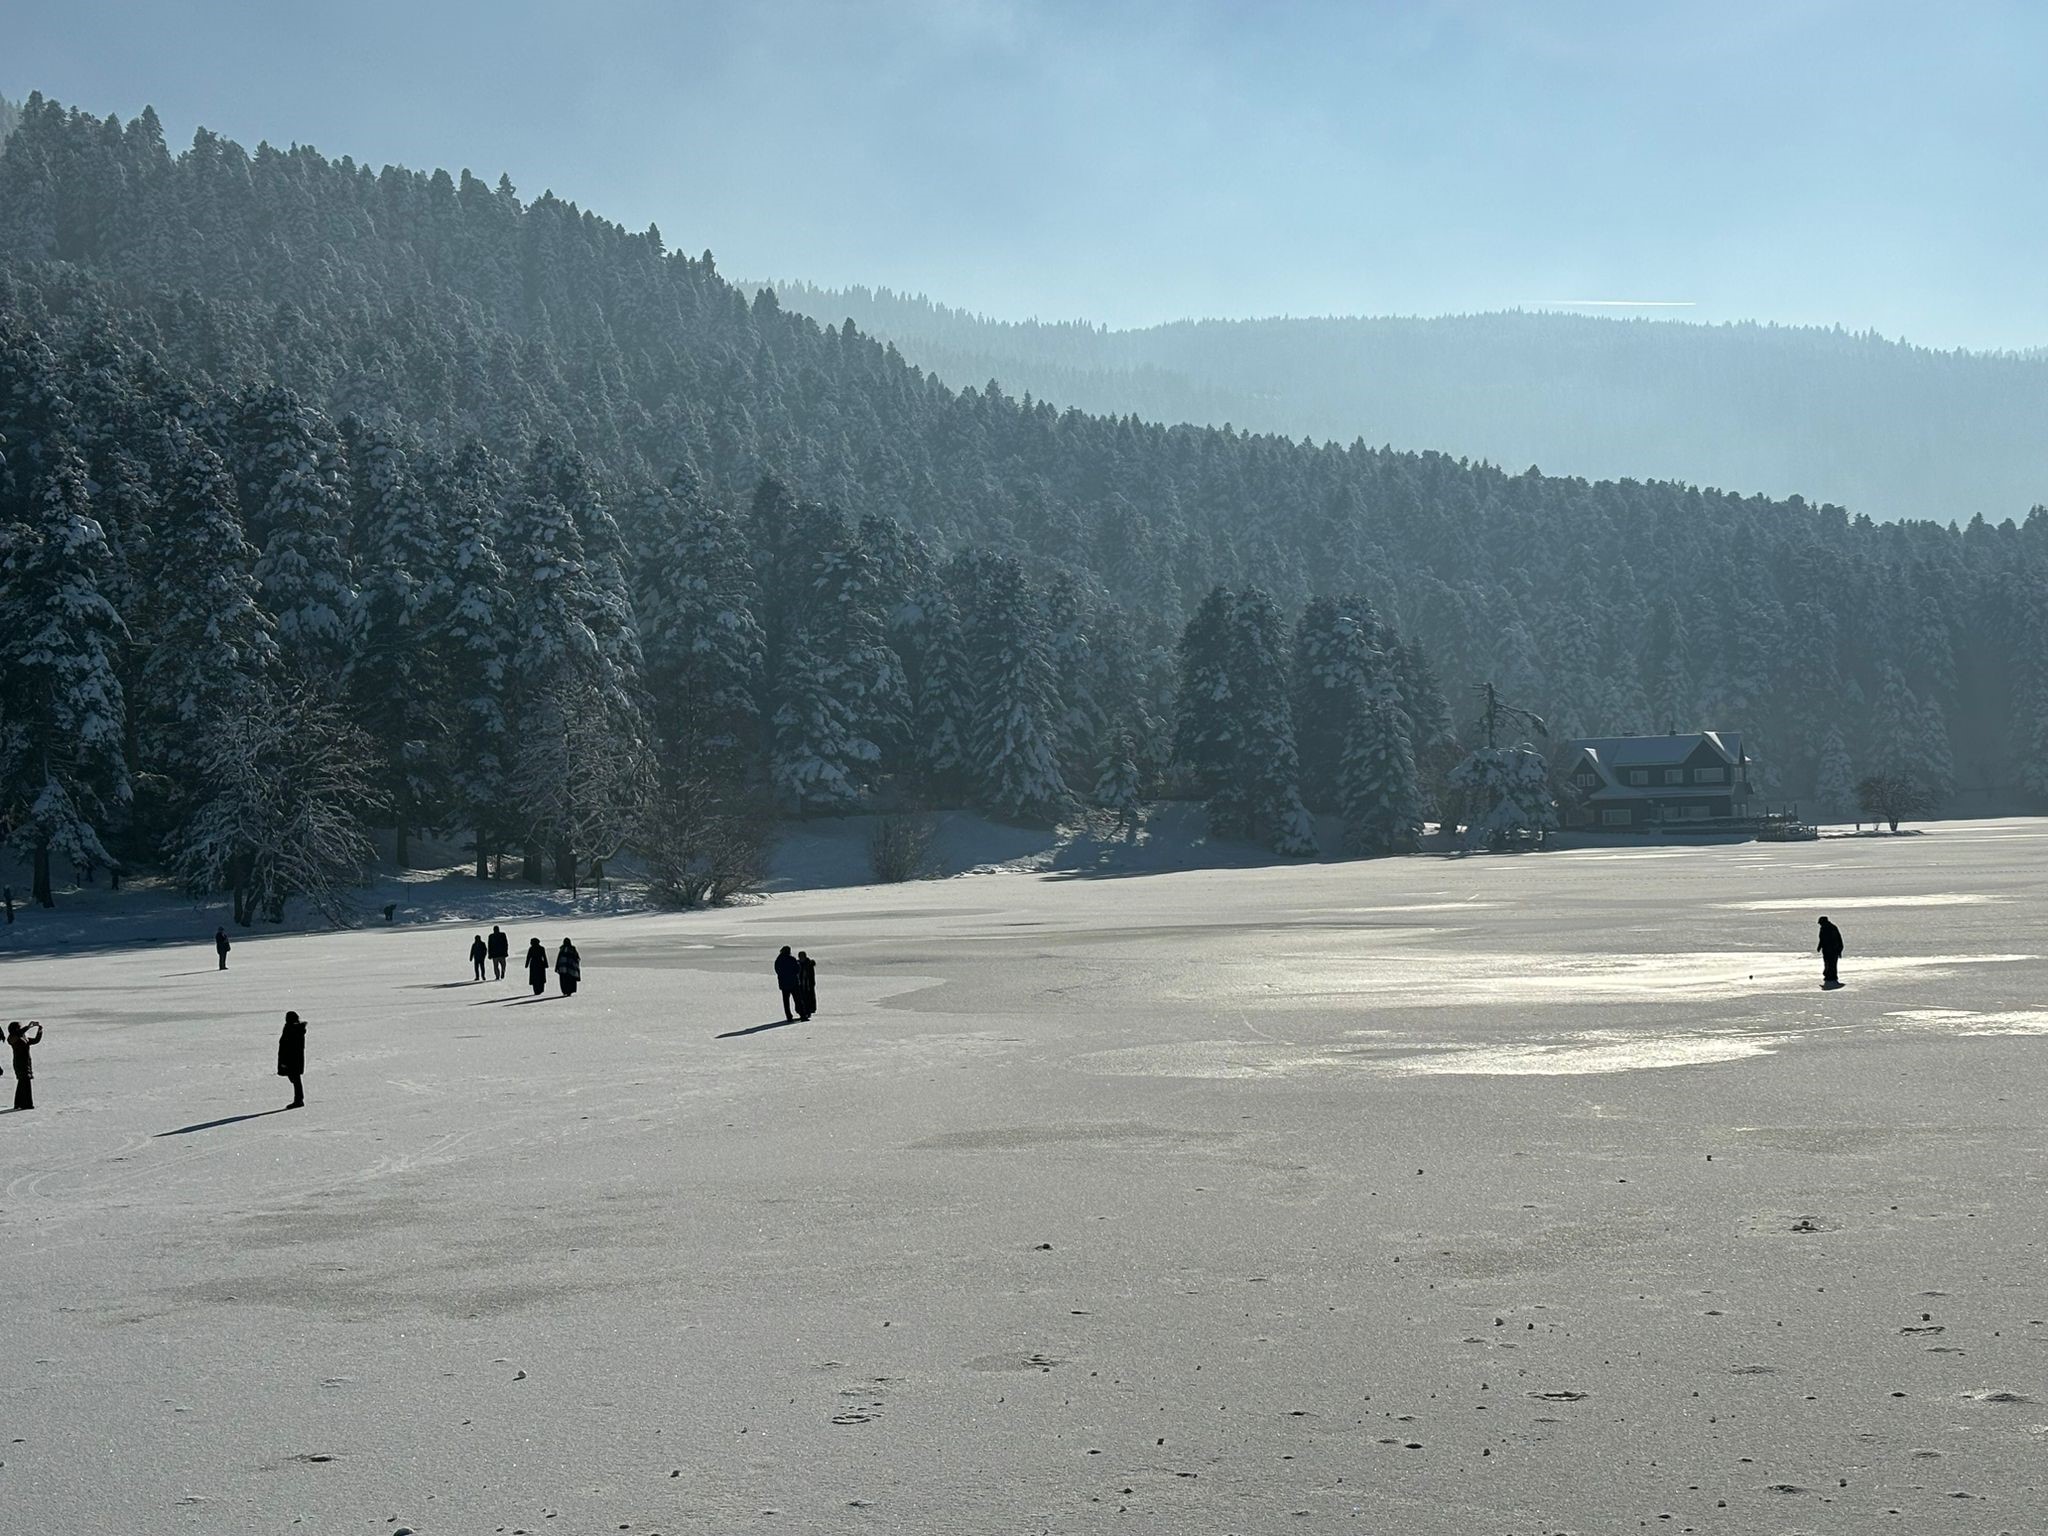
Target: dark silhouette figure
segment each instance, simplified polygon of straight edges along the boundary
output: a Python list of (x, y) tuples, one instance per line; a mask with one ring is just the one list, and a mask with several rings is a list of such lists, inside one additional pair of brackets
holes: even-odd
[(509, 954), (509, 939), (500, 927), (494, 926), (488, 941), (488, 955), (493, 964), (494, 972), (494, 979), (501, 980), (505, 977)]
[(489, 951), (482, 935), (476, 935), (470, 949), (470, 957), (473, 967), (475, 981), (485, 980), (485, 966)]
[(227, 966), (227, 956), (232, 946), (223, 926), (216, 931), (215, 944), (218, 960), (218, 969), (224, 971)]
[(32, 1021), (25, 1027), (17, 1020), (8, 1025), (6, 1035), (12, 1058), (12, 1066), (16, 1079), (14, 1106), (16, 1110), (34, 1109), (32, 1086), (34, 1074), (30, 1048), (41, 1042), (43, 1031), (40, 1022)]
[(805, 952), (799, 951), (796, 957), (798, 964), (798, 982), (796, 992), (796, 1002), (800, 1020), (808, 1021), (817, 1010), (816, 985), (816, 964)]
[(580, 955), (570, 939), (565, 937), (558, 949), (555, 961), (555, 970), (562, 994), (565, 998), (574, 995), (580, 981)]
[(538, 996), (544, 992), (549, 965), (547, 956), (540, 940), (536, 937), (531, 940), (525, 955), (525, 965), (533, 995)]
[(287, 1011), (278, 1044), (277, 1073), (292, 1083), (294, 1098), (289, 1108), (303, 1107), (304, 1102), (302, 1079), (305, 1067), (305, 1044), (306, 1024), (295, 1011)]
[(1825, 915), (1819, 918), (1819, 941), (1817, 947), (1823, 961), (1823, 988), (1828, 989), (1838, 988), (1843, 985), (1839, 980), (1837, 966), (1844, 947), (1840, 931)]
[(800, 983), (801, 969), (789, 946), (785, 945), (780, 950), (774, 962), (774, 968), (785, 1014), (785, 1021), (794, 1022), (796, 1017), (793, 1005), (797, 989)]

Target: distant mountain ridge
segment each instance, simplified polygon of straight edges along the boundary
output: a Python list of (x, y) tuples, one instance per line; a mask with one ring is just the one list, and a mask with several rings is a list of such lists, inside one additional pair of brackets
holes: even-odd
[(799, 281), (775, 281), (779, 301), (828, 325), (848, 318), (956, 388), (989, 382), (1084, 411), (1409, 448), (1596, 479), (1660, 479), (1839, 504), (1880, 519), (2016, 518), (2048, 497), (2048, 352), (1948, 353), (1836, 329), (1609, 318), (1521, 311), (1438, 317), (1355, 317), (1192, 320), (1123, 331), (1082, 322), (999, 321), (884, 288), (826, 289)]

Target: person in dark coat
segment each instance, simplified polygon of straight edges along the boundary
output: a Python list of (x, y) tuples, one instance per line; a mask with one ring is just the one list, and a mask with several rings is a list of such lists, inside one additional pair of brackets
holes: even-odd
[(12, 1066), (16, 1079), (14, 1106), (16, 1110), (34, 1109), (32, 1086), (34, 1074), (30, 1048), (40, 1043), (44, 1030), (39, 1022), (32, 1021), (25, 1027), (17, 1020), (8, 1025), (6, 1035), (12, 1058)]
[(555, 969), (562, 995), (566, 997), (575, 995), (580, 979), (580, 955), (570, 939), (565, 937), (558, 949), (555, 961)]
[(1819, 941), (1817, 947), (1823, 961), (1823, 987), (1828, 989), (1841, 987), (1837, 969), (1839, 959), (1843, 951), (1843, 940), (1839, 929), (1824, 915), (1819, 920)]
[(295, 1011), (287, 1011), (278, 1044), (277, 1073), (291, 1082), (295, 1097), (288, 1108), (304, 1107), (302, 1076), (304, 1072), (306, 1024)]
[(780, 950), (774, 962), (774, 968), (785, 1014), (786, 1021), (794, 1022), (796, 1017), (793, 1005), (797, 988), (800, 982), (800, 967), (789, 946), (785, 945)]
[(218, 961), (218, 969), (225, 971), (227, 963), (227, 958), (231, 945), (223, 927), (219, 927), (216, 932), (215, 945)]
[(495, 925), (488, 941), (488, 955), (493, 963), (495, 980), (504, 980), (509, 956), (509, 940), (501, 928)]
[(540, 940), (536, 937), (531, 940), (525, 955), (525, 964), (533, 995), (538, 996), (544, 992), (549, 965), (545, 950)]
[(480, 934), (474, 938), (470, 951), (475, 980), (480, 981), (485, 980), (485, 964), (488, 957), (488, 949), (484, 939)]
[(796, 957), (798, 964), (798, 982), (796, 992), (796, 1001), (800, 1019), (808, 1021), (817, 1010), (816, 985), (816, 964), (805, 952), (799, 951)]

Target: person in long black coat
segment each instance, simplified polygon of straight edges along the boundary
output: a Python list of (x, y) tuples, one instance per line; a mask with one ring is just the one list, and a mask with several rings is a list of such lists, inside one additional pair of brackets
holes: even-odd
[(1823, 961), (1823, 988), (1837, 988), (1842, 985), (1838, 976), (1838, 963), (1844, 947), (1840, 931), (1825, 915), (1819, 918), (1819, 941), (1817, 947)]
[(501, 928), (495, 925), (488, 940), (488, 955), (493, 963), (495, 979), (500, 980), (504, 979), (509, 956), (509, 940)]
[(800, 967), (789, 946), (785, 945), (780, 950), (774, 962), (774, 969), (787, 1021), (794, 1022), (796, 1017), (793, 1005), (796, 992), (800, 979)]
[(480, 981), (485, 980), (485, 964), (488, 957), (488, 949), (484, 939), (480, 934), (473, 939), (470, 954), (475, 980)]
[(305, 1044), (306, 1024), (295, 1011), (287, 1011), (278, 1044), (277, 1073), (291, 1082), (295, 1096), (289, 1108), (303, 1107), (304, 1101), (302, 1078), (305, 1068)]
[(226, 970), (228, 952), (232, 947), (224, 928), (220, 927), (216, 931), (215, 942), (219, 970)]
[(6, 1037), (11, 1052), (12, 1066), (16, 1080), (14, 1107), (17, 1111), (34, 1109), (32, 1086), (34, 1074), (30, 1048), (40, 1043), (43, 1033), (42, 1024), (33, 1020), (25, 1027), (17, 1020), (7, 1026)]
[(570, 939), (565, 937), (558, 950), (555, 961), (555, 970), (563, 997), (574, 996), (580, 981), (580, 955)]
[(808, 1021), (817, 1010), (816, 979), (816, 965), (806, 952), (798, 951), (796, 957), (798, 964), (798, 982), (796, 992), (796, 1000), (800, 1020)]
[(540, 940), (534, 936), (525, 955), (525, 964), (533, 995), (538, 996), (544, 992), (549, 965), (547, 955)]

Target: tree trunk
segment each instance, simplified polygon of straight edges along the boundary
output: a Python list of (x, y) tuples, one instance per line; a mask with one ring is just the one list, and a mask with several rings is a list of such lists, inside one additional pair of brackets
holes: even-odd
[(54, 907), (51, 885), (49, 844), (46, 839), (38, 842), (33, 850), (32, 898), (37, 905), (46, 908)]
[(573, 893), (576, 887), (577, 867), (573, 846), (565, 841), (557, 846), (555, 857), (555, 884), (569, 887)]
[(476, 877), (480, 880), (489, 880), (491, 876), (488, 845), (483, 830), (478, 828), (475, 837), (476, 861)]
[(403, 870), (411, 868), (409, 853), (409, 829), (405, 821), (401, 819), (396, 825), (394, 844), (394, 861), (397, 868)]

